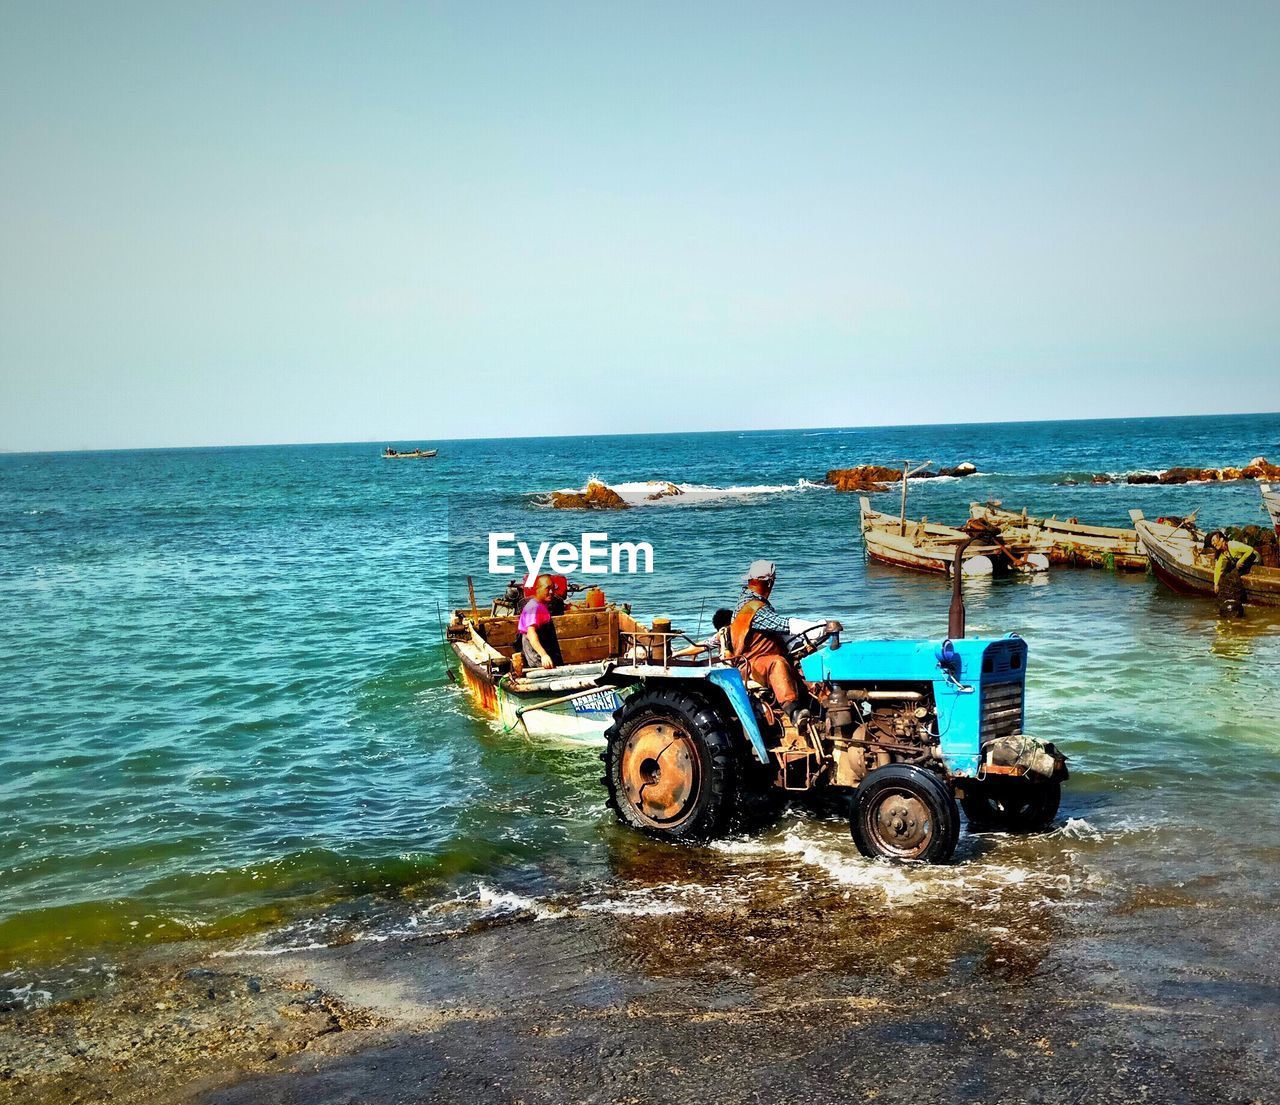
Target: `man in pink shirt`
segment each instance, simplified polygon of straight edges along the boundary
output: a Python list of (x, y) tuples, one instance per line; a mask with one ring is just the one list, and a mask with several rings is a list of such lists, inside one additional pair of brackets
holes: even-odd
[(547, 575), (540, 575), (536, 580), (533, 597), (526, 602), (521, 612), (517, 627), (526, 671), (536, 668), (551, 669), (563, 663), (552, 617), (548, 604), (552, 594), (552, 579)]

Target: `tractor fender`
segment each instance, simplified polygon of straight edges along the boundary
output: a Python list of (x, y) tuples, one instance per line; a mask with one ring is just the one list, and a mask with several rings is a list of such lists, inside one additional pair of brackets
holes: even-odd
[(766, 765), (770, 763), (768, 752), (762, 735), (748, 694), (740, 673), (736, 668), (712, 669), (707, 676), (708, 681), (720, 688), (737, 717), (758, 761)]
[(643, 685), (658, 684), (667, 682), (685, 684), (696, 683), (713, 685), (717, 693), (715, 697), (723, 699), (740, 724), (755, 757), (761, 764), (769, 765), (770, 758), (749, 696), (740, 672), (734, 667), (726, 666), (690, 668), (662, 668), (637, 665), (617, 668), (613, 671), (614, 681), (620, 683), (634, 679)]

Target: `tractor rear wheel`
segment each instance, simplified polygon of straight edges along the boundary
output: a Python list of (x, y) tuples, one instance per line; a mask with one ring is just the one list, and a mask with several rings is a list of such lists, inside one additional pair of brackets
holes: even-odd
[(865, 856), (905, 862), (946, 863), (954, 853), (959, 834), (959, 813), (949, 787), (937, 775), (914, 765), (892, 764), (872, 770), (860, 783), (854, 795), (851, 813), (851, 835), (860, 852)]
[(1061, 794), (1061, 783), (1057, 780), (1017, 778), (997, 781), (990, 779), (980, 783), (966, 785), (962, 807), (972, 829), (1021, 833), (1041, 832), (1050, 827), (1058, 811)]
[(608, 802), (622, 823), (656, 837), (679, 841), (702, 841), (725, 834), (735, 813), (740, 787), (739, 763), (726, 722), (710, 699), (672, 686), (637, 691), (614, 715), (614, 723), (607, 731), (604, 759)]

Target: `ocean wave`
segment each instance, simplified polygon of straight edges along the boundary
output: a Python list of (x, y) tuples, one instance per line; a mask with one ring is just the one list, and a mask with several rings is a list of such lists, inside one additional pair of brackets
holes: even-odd
[(582, 488), (560, 488), (539, 498), (549, 500), (550, 494), (581, 494), (592, 483), (605, 485), (618, 494), (629, 506), (682, 506), (722, 499), (744, 498), (819, 490), (832, 490), (827, 485), (800, 478), (793, 483), (775, 484), (770, 483), (722, 486), (685, 482), (655, 480), (610, 482), (592, 474)]

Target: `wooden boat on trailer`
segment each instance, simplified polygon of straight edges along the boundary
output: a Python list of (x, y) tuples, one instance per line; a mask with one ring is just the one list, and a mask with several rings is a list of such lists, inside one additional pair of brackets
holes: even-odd
[(1025, 508), (1020, 512), (1005, 510), (999, 501), (970, 504), (970, 517), (991, 522), (1006, 533), (1011, 530), (1016, 533), (1036, 527), (1052, 541), (1048, 555), (1051, 563), (1078, 566), (1086, 566), (1131, 571), (1146, 571), (1149, 560), (1140, 545), (1136, 530), (1085, 524), (1074, 518), (1063, 520), (1052, 517), (1042, 519), (1031, 516)]
[[(1146, 520), (1141, 510), (1130, 510), (1141, 545), (1149, 557), (1152, 572), (1166, 586), (1180, 593), (1214, 598), (1213, 582), (1215, 557), (1204, 549), (1205, 534), (1188, 521), (1178, 523)], [(1280, 569), (1255, 566), (1241, 575), (1247, 603), (1264, 606), (1280, 606)]]
[(1268, 513), (1277, 536), (1280, 536), (1280, 488), (1274, 488), (1268, 483), (1260, 484), (1264, 506)]
[[(867, 496), (860, 498), (860, 518), (863, 540), (869, 558), (893, 566), (946, 575), (952, 573), (956, 548), (970, 540), (970, 535), (962, 530), (922, 519), (918, 521), (875, 511)], [(1019, 539), (1005, 538), (1004, 549), (998, 543), (975, 540), (962, 553), (961, 570), (963, 575), (1003, 575), (1048, 570), (1050, 541), (1032, 527)], [(1005, 548), (1026, 563), (1016, 565), (1005, 552)]]
[(396, 450), (388, 446), (381, 455), (383, 459), (429, 459), (437, 456), (439, 450), (433, 449), (418, 449), (403, 451)]
[(488, 612), (471, 609), (455, 610), (445, 636), (460, 665), (462, 683), (478, 707), (501, 723), (503, 729), (559, 742), (603, 747), (605, 731), (635, 683), (611, 678), (614, 669), (641, 663), (673, 664), (672, 651), (690, 640), (661, 618), (648, 627), (630, 615), (629, 607), (612, 605), (591, 609), (572, 607), (552, 618), (564, 663), (557, 668), (515, 671), (512, 663), (518, 618), (501, 599)]

